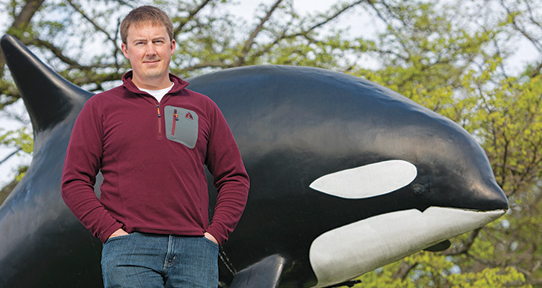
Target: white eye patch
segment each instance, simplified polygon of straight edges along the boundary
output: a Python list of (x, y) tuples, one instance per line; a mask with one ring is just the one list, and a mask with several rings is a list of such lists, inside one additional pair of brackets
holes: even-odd
[(336, 172), (322, 176), (311, 183), (310, 188), (326, 194), (348, 199), (359, 199), (371, 197), (389, 193), (409, 185), (417, 177), (417, 170), (415, 166), (407, 161), (399, 160), (389, 160)]

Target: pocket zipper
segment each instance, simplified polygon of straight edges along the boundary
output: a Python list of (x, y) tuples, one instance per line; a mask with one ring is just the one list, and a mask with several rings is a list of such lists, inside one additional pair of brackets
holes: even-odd
[(174, 111), (172, 125), (172, 130), (171, 135), (174, 136), (175, 134), (176, 123), (178, 120), (178, 116), (177, 111), (175, 108)]

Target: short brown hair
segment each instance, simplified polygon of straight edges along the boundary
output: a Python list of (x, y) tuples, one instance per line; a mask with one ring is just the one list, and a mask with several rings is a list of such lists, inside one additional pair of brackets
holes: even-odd
[(142, 23), (149, 22), (155, 25), (164, 25), (170, 38), (170, 41), (173, 40), (173, 26), (171, 20), (167, 14), (159, 8), (150, 5), (146, 5), (134, 9), (125, 17), (121, 23), (120, 28), (121, 39), (124, 44), (127, 44), (127, 36), (129, 27), (133, 24), (137, 25)]

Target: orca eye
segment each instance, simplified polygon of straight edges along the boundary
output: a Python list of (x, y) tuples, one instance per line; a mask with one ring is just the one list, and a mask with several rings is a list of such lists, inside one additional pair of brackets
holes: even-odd
[(310, 188), (331, 195), (348, 199), (359, 199), (371, 197), (389, 193), (395, 191), (408, 185), (417, 177), (417, 171), (416, 166), (404, 160), (389, 160), (340, 171), (325, 175), (317, 179), (311, 183)]

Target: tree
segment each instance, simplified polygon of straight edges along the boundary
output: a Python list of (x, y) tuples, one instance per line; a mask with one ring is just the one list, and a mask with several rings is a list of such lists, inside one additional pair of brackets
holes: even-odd
[[(413, 6), (409, 3), (391, 8), (385, 7), (379, 16), (389, 24), (387, 32), (377, 46), (383, 47), (387, 39), (394, 38), (399, 48), (388, 53), (384, 68), (377, 71), (358, 71), (359, 74), (388, 86), (461, 124), (480, 141), (491, 162), (498, 182), (508, 196), (511, 206), (509, 213), (498, 221), (454, 239), (451, 249), (435, 254), (424, 252), (408, 257), (398, 263), (391, 264), (376, 273), (363, 275), (364, 287), (373, 283), (386, 283), (393, 287), (541, 287), (539, 267), (541, 262), (539, 249), (540, 201), (540, 123), (539, 109), (542, 85), (539, 75), (539, 64), (533, 63), (513, 78), (502, 61), (511, 55), (510, 40), (525, 36), (537, 48), (539, 27), (532, 16), (541, 11), (539, 6), (536, 10), (530, 1), (516, 1), (524, 5), (513, 6), (517, 10), (511, 10), (510, 6), (513, 2), (500, 1), (484, 9), (481, 3), (472, 2), (451, 3), (455, 6), (422, 3)], [(477, 24), (473, 27), (461, 27), (461, 23)], [(468, 11), (476, 11), (472, 16)]]
[[(539, 111), (542, 94), (542, 57), (519, 69), (511, 70), (510, 60), (517, 48), (516, 44), (521, 38), (542, 54), (542, 5), (532, 0), (474, 0), (450, 1), (350, 0), (340, 1), (325, 13), (301, 16), (293, 7), (293, 0), (275, 0), (261, 4), (251, 22), (242, 22), (225, 9), (234, 0), (211, 0), (169, 1), (155, 1), (171, 13), (178, 49), (173, 57), (172, 72), (183, 78), (225, 68), (258, 64), (280, 64), (314, 66), (346, 72), (380, 83), (457, 122), (477, 138), (490, 159), (497, 180), (509, 198), (511, 209), (504, 217), (484, 227), (452, 239), (452, 247), (439, 253), (421, 252), (362, 276), (363, 287), (542, 287), (540, 239), (542, 198), (541, 186), (542, 120)], [(112, 87), (129, 66), (119, 49), (118, 20), (131, 8), (150, 1), (105, 1), (83, 0), (23, 1), (10, 0), (3, 3), (11, 23), (6, 31), (16, 36), (68, 80), (91, 91), (99, 91)], [(375, 37), (349, 36), (348, 31), (336, 26), (337, 21), (356, 11), (374, 20)], [(20, 97), (5, 69), (4, 60), (0, 57), (0, 108), (11, 105)], [(12, 145), (29, 145), (27, 131), (6, 133), (1, 139)], [(368, 70), (359, 59), (373, 58), (380, 64)]]

